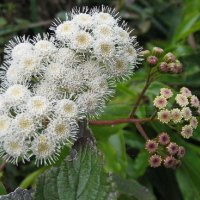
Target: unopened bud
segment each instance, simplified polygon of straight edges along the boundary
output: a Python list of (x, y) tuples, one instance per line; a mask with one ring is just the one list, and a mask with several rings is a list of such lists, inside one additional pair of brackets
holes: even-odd
[(149, 158), (149, 165), (154, 168), (159, 167), (161, 165), (162, 161), (161, 157), (159, 155), (155, 154), (153, 155)]
[(147, 59), (147, 63), (151, 66), (155, 66), (157, 64), (158, 60), (159, 59), (155, 56), (148, 56)]
[(159, 66), (159, 71), (163, 73), (165, 73), (169, 72), (169, 67), (167, 63), (165, 62), (161, 62)]
[(174, 161), (174, 164), (172, 168), (174, 169), (178, 169), (176, 168), (180, 167), (181, 163), (181, 161), (177, 159)]
[(183, 146), (179, 146), (177, 154), (178, 158), (180, 158), (184, 157), (185, 153), (185, 148)]
[(176, 159), (172, 156), (167, 156), (164, 160), (163, 165), (167, 168), (172, 168), (174, 165)]
[(168, 63), (175, 62), (176, 58), (176, 56), (172, 53), (171, 52), (167, 53), (164, 57), (164, 61), (166, 61)]
[(176, 64), (178, 69), (178, 73), (181, 73), (183, 71), (183, 67), (182, 63), (178, 60), (176, 60)]
[(181, 67), (175, 63), (170, 63), (168, 64), (170, 72), (174, 74), (177, 74), (181, 72), (179, 71), (183, 70), (179, 68)]
[(149, 56), (150, 55), (150, 51), (149, 50), (146, 50), (142, 51), (139, 53), (145, 57)]
[(162, 48), (158, 47), (154, 47), (152, 51), (152, 54), (156, 56), (159, 56), (163, 54), (164, 50)]

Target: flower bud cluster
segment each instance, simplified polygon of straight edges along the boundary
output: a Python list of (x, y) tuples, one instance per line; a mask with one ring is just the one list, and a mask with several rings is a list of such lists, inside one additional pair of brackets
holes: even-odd
[[(177, 125), (181, 128), (180, 133), (183, 137), (188, 139), (192, 136), (193, 130), (197, 128), (198, 124), (197, 116), (195, 118), (194, 114), (198, 113), (199, 107), (200, 107), (200, 103), (198, 97), (192, 94), (192, 93), (188, 88), (184, 87), (182, 87), (179, 93), (174, 97), (173, 98), (173, 93), (170, 89), (166, 88), (162, 88), (160, 91), (160, 95), (155, 98), (154, 101), (154, 106), (158, 109), (157, 116), (157, 117), (160, 122), (172, 125)], [(171, 99), (176, 102), (175, 103), (170, 109), (166, 107), (169, 105), (169, 100)]]
[(36, 164), (50, 164), (56, 161), (63, 146), (67, 144), (71, 145), (77, 137), (78, 129), (78, 121), (84, 118), (98, 116), (104, 107), (107, 100), (113, 95), (116, 82), (125, 80), (132, 75), (135, 67), (140, 60), (139, 51), (137, 47), (136, 37), (130, 35), (131, 31), (127, 28), (125, 23), (120, 21), (120, 19), (114, 11), (107, 7), (97, 8), (90, 9), (86, 8), (80, 9), (75, 9), (68, 14), (65, 21), (56, 20), (51, 27), (52, 35), (46, 34), (36, 36), (31, 39), (28, 37), (17, 37), (10, 41), (5, 50), (5, 61), (0, 71), (1, 85), (2, 89), (0, 95), (0, 156), (7, 160), (17, 164), (20, 161), (29, 161), (32, 156), (36, 158)]
[(173, 53), (170, 52), (165, 54), (164, 50), (158, 47), (155, 47), (151, 50), (153, 51), (146, 50), (141, 52), (145, 58), (147, 63), (150, 67), (156, 67), (160, 72), (161, 73), (178, 74), (182, 72), (183, 71), (183, 67), (181, 63), (176, 57)]
[(183, 158), (185, 154), (185, 148), (181, 146), (179, 146), (175, 143), (170, 141), (170, 138), (168, 134), (166, 133), (160, 133), (157, 138), (150, 140), (147, 141), (145, 147), (145, 149), (149, 152), (150, 156), (149, 161), (149, 165), (154, 168), (158, 167), (162, 165), (167, 168), (171, 168), (175, 169), (180, 166), (181, 162), (181, 158)]

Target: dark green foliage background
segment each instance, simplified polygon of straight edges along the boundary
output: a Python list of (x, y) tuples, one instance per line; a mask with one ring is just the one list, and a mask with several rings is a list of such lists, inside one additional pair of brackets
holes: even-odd
[[(138, 118), (149, 117), (153, 110), (152, 100), (158, 93), (160, 88), (169, 86), (178, 89), (182, 86), (186, 86), (192, 90), (194, 94), (200, 98), (200, 0), (194, 0), (116, 0), (47, 0), (40, 1), (32, 0), (21, 0), (15, 1), (9, 0), (5, 0), (0, 2), (0, 48), (1, 60), (3, 57), (3, 47), (14, 35), (33, 34), (47, 31), (52, 19), (58, 16), (62, 18), (65, 16), (65, 11), (69, 11), (74, 6), (79, 6), (86, 5), (91, 6), (104, 4), (114, 7), (119, 11), (122, 18), (126, 20), (131, 28), (135, 29), (134, 34), (138, 35), (138, 40), (140, 44), (144, 49), (159, 46), (163, 48), (167, 51), (171, 51), (177, 55), (184, 65), (184, 73), (180, 75), (163, 75), (158, 81), (154, 82), (147, 92), (146, 97), (143, 101), (136, 114)], [(97, 145), (105, 155), (105, 170), (109, 172), (113, 172), (123, 178), (124, 182), (119, 199), (123, 200), (134, 199), (145, 199), (140, 196), (136, 196), (132, 195), (132, 188), (141, 188), (142, 185), (150, 190), (155, 199), (162, 200), (200, 200), (200, 127), (196, 130), (192, 139), (188, 140), (184, 140), (172, 130), (157, 122), (144, 124), (144, 128), (152, 139), (158, 132), (167, 131), (175, 142), (186, 147), (187, 153), (180, 168), (175, 171), (162, 168), (156, 169), (149, 169), (147, 161), (149, 156), (144, 149), (144, 140), (138, 133), (134, 126), (130, 124), (125, 124), (104, 127), (96, 126), (91, 127), (97, 141)], [(138, 95), (144, 85), (146, 70), (141, 65), (136, 71), (132, 79), (125, 83), (118, 85), (116, 95), (109, 103), (100, 119), (114, 119), (127, 117), (130, 111), (131, 107)], [(30, 188), (35, 182), (36, 177), (44, 171), (47, 167), (36, 168), (33, 162), (25, 165), (21, 163), (17, 166), (7, 164), (3, 171), (0, 172), (0, 194), (6, 194), (5, 187), (8, 193), (20, 186), (23, 188)], [(59, 164), (66, 154), (67, 148), (62, 154)]]

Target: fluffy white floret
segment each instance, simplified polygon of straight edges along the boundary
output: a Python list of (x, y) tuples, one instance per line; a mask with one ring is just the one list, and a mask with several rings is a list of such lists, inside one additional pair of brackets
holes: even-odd
[(79, 28), (71, 21), (66, 21), (57, 26), (56, 31), (55, 29), (56, 38), (60, 40), (68, 41), (73, 35), (73, 33)]
[(19, 60), (20, 58), (26, 54), (31, 54), (34, 48), (32, 44), (27, 42), (23, 43), (20, 43), (16, 45), (13, 49), (11, 55), (13, 60), (14, 59)]
[(30, 93), (28, 89), (23, 85), (17, 84), (15, 84), (11, 86), (6, 90), (5, 94), (5, 98), (7, 98), (8, 102), (15, 103), (19, 103), (19, 102), (27, 100), (30, 97)]
[(46, 115), (48, 112), (50, 107), (50, 103), (49, 103), (48, 99), (43, 96), (36, 96), (32, 97), (28, 100), (27, 105), (27, 110), (31, 115), (35, 116)]
[(56, 144), (53, 140), (49, 135), (41, 134), (42, 135), (38, 136), (33, 140), (31, 148), (32, 152), (32, 153), (36, 158), (36, 164), (39, 165), (43, 164), (43, 163), (47, 165), (50, 164), (54, 163), (56, 161), (59, 154), (59, 150), (56, 148)]
[(43, 57), (50, 56), (54, 54), (56, 50), (56, 48), (54, 44), (53, 43), (53, 42), (46, 40), (40, 40), (36, 42), (35, 45), (35, 50), (37, 55)]
[(77, 104), (73, 101), (69, 99), (63, 99), (58, 101), (57, 102), (57, 103), (55, 107), (55, 113), (64, 117), (69, 118), (76, 118), (78, 115), (78, 109)]
[(7, 135), (9, 131), (10, 125), (11, 127), (12, 119), (6, 115), (0, 115), (0, 137)]
[(92, 36), (90, 35), (91, 34), (83, 30), (79, 30), (77, 31), (73, 34), (73, 35), (71, 39), (71, 44), (70, 44), (72, 49), (79, 50), (88, 50), (86, 49), (91, 48), (91, 45), (93, 41)]
[(81, 13), (76, 15), (72, 18), (74, 19), (71, 21), (82, 28), (91, 28), (93, 24), (93, 20), (91, 15), (89, 14), (83, 13)]

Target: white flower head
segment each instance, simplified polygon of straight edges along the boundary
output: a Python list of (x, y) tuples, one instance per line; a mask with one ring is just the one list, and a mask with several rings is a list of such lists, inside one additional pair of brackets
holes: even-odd
[(57, 117), (59, 118), (55, 119), (49, 123), (47, 129), (47, 133), (57, 142), (61, 144), (67, 144), (65, 143), (71, 144), (73, 140), (77, 139), (76, 138), (76, 134), (78, 130), (77, 128), (77, 124), (73, 122), (71, 122), (61, 117)]
[(113, 82), (108, 82), (105, 77), (106, 76), (102, 76), (100, 77), (94, 78), (92, 81), (88, 82), (87, 87), (88, 85), (88, 90), (92, 92), (93, 93), (94, 93), (98, 91), (98, 94), (103, 97), (106, 101), (108, 97), (112, 96), (113, 92), (113, 88), (114, 86)]
[(15, 103), (16, 103), (27, 100), (29, 98), (30, 94), (29, 90), (23, 85), (17, 84), (15, 84), (11, 86), (6, 90), (5, 95), (6, 99), (7, 97), (8, 102)]
[(11, 127), (12, 119), (6, 115), (0, 115), (0, 137), (7, 135), (9, 131), (10, 125)]
[(93, 40), (91, 35), (89, 35), (91, 34), (83, 30), (79, 30), (74, 33), (73, 34), (72, 38), (70, 42), (71, 48), (75, 50), (86, 50), (92, 47), (91, 46)]
[(22, 78), (22, 74), (19, 72), (21, 72), (19, 66), (16, 66), (13, 64), (12, 63), (6, 72), (6, 79), (8, 82), (8, 83), (12, 84), (16, 84), (21, 82)]
[(28, 54), (22, 57), (18, 65), (19, 65), (19, 69), (18, 76), (21, 77), (19, 76), (23, 77), (24, 80), (26, 80), (30, 79), (31, 76), (35, 76), (42, 72), (43, 68), (43, 66), (40, 62), (40, 60), (36, 54), (32, 53), (33, 54)]
[(85, 84), (85, 82), (84, 78), (78, 69), (74, 68), (75, 69), (70, 68), (69, 67), (66, 71), (65, 75), (62, 80), (59, 84), (60, 84), (59, 87), (62, 88), (63, 92), (66, 93), (72, 94), (77, 93), (79, 93), (84, 90), (83, 89)]
[(56, 52), (56, 48), (53, 42), (52, 41), (44, 40), (46, 39), (42, 40), (43, 39), (39, 40), (35, 43), (35, 53), (42, 58), (44, 57), (51, 56)]
[(134, 64), (136, 64), (139, 56), (139, 54), (136, 48), (132, 45), (128, 45), (124, 47), (120, 52), (121, 55), (124, 55), (124, 58), (126, 58), (126, 60)]
[(34, 120), (30, 115), (29, 113), (21, 113), (20, 115), (19, 113), (13, 121), (13, 123), (14, 129), (19, 133), (17, 134), (21, 134), (21, 138), (22, 137), (26, 138), (31, 136), (31, 134), (32, 136), (35, 130)]
[(59, 40), (68, 41), (73, 35), (73, 33), (79, 28), (71, 21), (66, 21), (62, 23), (57, 26), (55, 30), (56, 38)]
[(42, 96), (46, 97), (50, 101), (54, 99), (54, 100), (59, 99), (61, 98), (61, 94), (58, 89), (56, 84), (52, 84), (51, 80), (47, 81), (49, 80), (45, 80), (43, 81), (42, 81), (33, 88), (34, 92), (36, 96)]
[(120, 27), (115, 27), (114, 31), (116, 36), (117, 41), (121, 44), (127, 44), (131, 42), (131, 39), (128, 32), (122, 28)]
[(27, 105), (27, 109), (30, 114), (34, 116), (46, 115), (48, 112), (50, 108), (50, 103), (47, 98), (46, 98), (43, 96), (36, 96), (32, 97), (28, 100)]
[(95, 38), (100, 38), (104, 39), (104, 38), (112, 40), (115, 39), (115, 33), (112, 28), (112, 27), (106, 24), (100, 24), (102, 25), (98, 25), (94, 28), (93, 33)]
[(12, 51), (11, 56), (12, 54), (12, 59), (20, 60), (21, 58), (22, 57), (27, 54), (31, 54), (32, 53), (34, 48), (32, 44), (27, 42), (23, 43), (20, 43), (15, 46)]
[[(116, 12), (110, 8), (102, 6), (101, 8), (95, 7), (92, 10), (87, 7), (82, 8), (74, 8), (71, 13), (67, 14), (66, 21), (56, 20), (50, 28), (53, 32), (52, 35), (48, 34), (36, 35), (31, 39), (24, 37), (16, 37), (8, 43), (5, 49), (5, 61), (1, 68), (0, 74), (1, 84), (2, 88), (0, 92), (0, 155), (7, 160), (17, 164), (20, 160), (24, 161), (29, 159), (32, 155), (36, 158), (36, 164), (50, 164), (55, 162), (59, 156), (60, 150), (64, 145), (68, 144), (72, 145), (78, 136), (78, 122), (86, 118), (96, 117), (102, 112), (107, 100), (113, 95), (116, 83), (128, 78), (133, 74), (133, 70), (140, 59), (139, 49), (136, 49), (137, 45), (135, 37), (130, 36), (130, 32), (123, 21), (121, 24)], [(159, 118), (166, 123), (165, 113)]]
[(26, 142), (26, 141), (21, 138), (16, 137), (16, 135), (12, 135), (14, 136), (9, 136), (4, 139), (3, 148), (2, 146), (1, 154), (4, 158), (4, 159), (13, 163), (17, 164), (19, 160), (20, 157), (24, 163), (25, 160), (29, 161), (28, 150), (28, 146)]
[(59, 154), (59, 150), (60, 149), (56, 148), (56, 144), (50, 136), (45, 134), (42, 134), (34, 138), (33, 142), (31, 147), (32, 153), (36, 158), (36, 164), (38, 165), (42, 165), (43, 163), (46, 165), (50, 164), (55, 163)]
[(73, 65), (73, 64), (77, 62), (76, 54), (75, 53), (72, 49), (68, 48), (64, 47), (66, 48), (62, 47), (64, 48), (59, 48), (57, 52), (53, 55), (53, 57), (55, 61), (55, 62), (59, 62), (59, 63), (67, 65), (69, 67)]
[(77, 104), (73, 101), (69, 99), (64, 99), (57, 101), (57, 103), (55, 107), (55, 113), (58, 115), (60, 115), (66, 118), (77, 118), (78, 114), (78, 109)]
[(47, 67), (46, 72), (44, 76), (47, 80), (51, 80), (52, 83), (54, 80), (58, 80), (62, 79), (63, 75), (64, 77), (65, 66), (61, 65), (63, 64), (51, 62)]
[(72, 22), (81, 27), (82, 28), (87, 28), (87, 29), (91, 28), (93, 24), (93, 20), (91, 15), (86, 13), (80, 13), (78, 14), (73, 16)]
[(114, 78), (119, 81), (121, 80), (125, 80), (129, 78), (132, 74), (134, 69), (134, 66), (130, 64), (130, 63), (126, 61), (126, 58), (124, 58), (118, 57), (120, 58), (115, 58), (112, 63), (108, 63), (106, 67), (107, 67), (106, 71), (107, 71), (110, 77)]
[(114, 18), (111, 14), (104, 12), (100, 12), (98, 13), (99, 12), (93, 14), (94, 25), (95, 24), (106, 24), (112, 26), (116, 25), (117, 23), (117, 19)]
[(0, 114), (6, 113), (8, 111), (9, 105), (8, 107), (7, 102), (5, 96), (2, 94), (0, 94)]
[(101, 77), (103, 73), (103, 69), (99, 66), (99, 62), (91, 60), (87, 60), (87, 61), (78, 65), (78, 69), (81, 73), (84, 78), (84, 80), (91, 81), (95, 78)]
[(96, 40), (94, 44), (94, 53), (97, 58), (97, 59), (104, 60), (113, 58), (115, 54), (115, 45), (113, 41), (105, 39), (99, 39), (101, 40)]
[(77, 102), (79, 108), (82, 108), (86, 114), (90, 117), (94, 117), (99, 115), (100, 112), (102, 112), (102, 108), (105, 106), (105, 102), (104, 99), (101, 98), (98, 93), (86, 92), (83, 93), (78, 96), (76, 103)]

